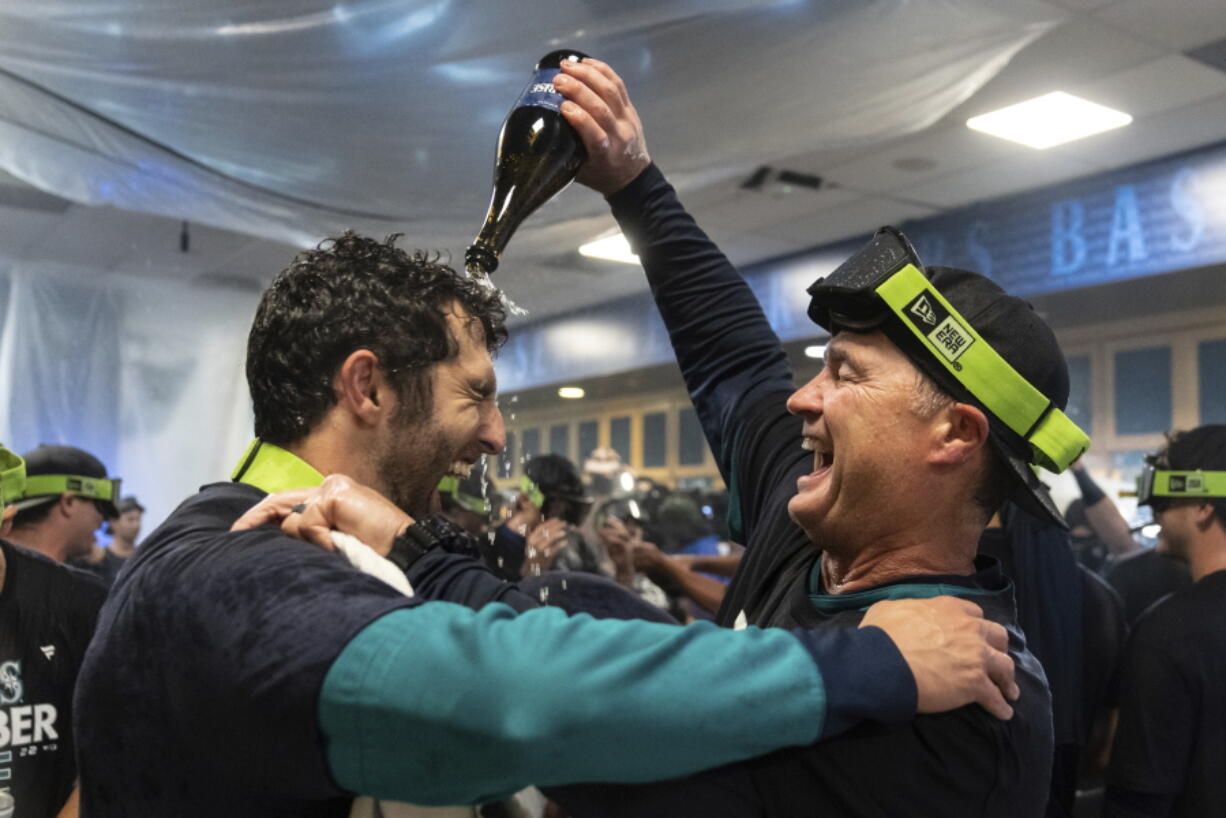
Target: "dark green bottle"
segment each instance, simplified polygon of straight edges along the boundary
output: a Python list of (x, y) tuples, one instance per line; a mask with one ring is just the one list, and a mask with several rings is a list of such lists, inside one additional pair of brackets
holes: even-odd
[(572, 50), (558, 50), (545, 55), (536, 65), (532, 79), (502, 125), (497, 144), (491, 200), (483, 227), (465, 255), (466, 268), (470, 274), (487, 275), (495, 271), (500, 257), (513, 233), (526, 218), (573, 180), (586, 156), (581, 140), (559, 111), (563, 98), (554, 88), (552, 82), (563, 60), (580, 61), (588, 55)]

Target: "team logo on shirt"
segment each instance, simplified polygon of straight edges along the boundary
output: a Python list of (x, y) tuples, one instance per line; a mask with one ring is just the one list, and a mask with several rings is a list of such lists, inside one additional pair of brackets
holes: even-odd
[(23, 698), (24, 690), (21, 677), (21, 661), (11, 660), (0, 663), (0, 705), (18, 704)]

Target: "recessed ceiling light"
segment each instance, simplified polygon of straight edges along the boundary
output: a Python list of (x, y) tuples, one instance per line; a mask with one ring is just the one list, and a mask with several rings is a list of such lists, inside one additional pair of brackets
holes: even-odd
[(579, 247), (580, 254), (589, 257), (631, 264), (639, 264), (639, 257), (632, 252), (628, 243), (623, 234), (617, 234), (593, 241)]
[(558, 389), (558, 396), (565, 399), (582, 399), (585, 395), (585, 391), (582, 387), (565, 386)]
[(1043, 149), (1127, 125), (1133, 120), (1130, 115), (1080, 98), (1064, 92), (1058, 91), (969, 119), (967, 124), (970, 128), (1034, 148)]
[(823, 345), (813, 345), (805, 347), (804, 353), (807, 357), (819, 359), (823, 359), (827, 345), (821, 344)]

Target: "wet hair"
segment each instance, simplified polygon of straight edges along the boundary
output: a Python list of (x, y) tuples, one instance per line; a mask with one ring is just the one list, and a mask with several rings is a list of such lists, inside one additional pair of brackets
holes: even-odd
[(410, 253), (395, 246), (399, 233), (381, 242), (349, 231), (297, 256), (288, 268), (280, 273), (262, 297), (249, 335), (246, 372), (254, 410), (256, 436), (268, 442), (284, 446), (304, 437), (338, 401), (332, 382), (340, 366), (351, 353), (364, 348), (376, 354), (403, 406), (415, 416), (427, 410), (431, 397), (430, 367), (455, 355), (459, 347), (448, 328), (447, 313), (456, 304), (483, 327), (486, 347), (492, 352), (506, 339), (505, 314), (500, 292), (457, 273), (444, 263), (419, 251)]

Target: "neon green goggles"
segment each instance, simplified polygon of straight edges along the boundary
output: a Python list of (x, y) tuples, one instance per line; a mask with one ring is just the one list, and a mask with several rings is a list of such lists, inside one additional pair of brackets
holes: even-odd
[[(878, 232), (869, 248), (808, 289), (814, 299), (808, 314), (817, 324), (828, 328), (832, 322), (853, 330), (879, 327), (887, 315), (909, 330), (940, 365), (1005, 426), (1030, 444), (1030, 462), (1057, 473), (1063, 471), (1089, 447), (1089, 438), (1079, 427), (989, 345), (926, 276), (917, 256), (903, 235), (891, 227)], [(830, 309), (830, 301), (837, 301), (838, 311)]]
[(1161, 511), (1166, 504), (1162, 500), (1176, 499), (1226, 498), (1226, 471), (1187, 471), (1165, 470), (1146, 464), (1137, 479), (1137, 505), (1150, 505)]
[(519, 488), (538, 509), (543, 509), (545, 504), (545, 496), (537, 484), (529, 476), (525, 475), (521, 477)]
[(460, 507), (469, 512), (482, 515), (488, 515), (491, 510), (488, 500), (484, 498), (471, 496), (461, 490), (459, 477), (452, 475), (442, 477), (437, 487), (440, 494), (447, 494)]
[(21, 498), (25, 490), (26, 480), (24, 460), (18, 455), (0, 445), (0, 509), (1, 509)]

